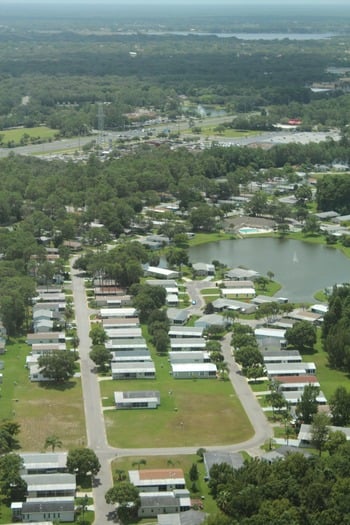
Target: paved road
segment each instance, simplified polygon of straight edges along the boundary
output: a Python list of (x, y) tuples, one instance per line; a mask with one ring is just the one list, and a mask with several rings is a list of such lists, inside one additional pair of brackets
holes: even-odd
[[(107, 441), (97, 376), (94, 372), (94, 364), (89, 357), (91, 342), (89, 335), (90, 328), (89, 321), (90, 311), (87, 304), (84, 280), (79, 275), (77, 271), (72, 268), (72, 288), (75, 306), (77, 330), (80, 341), (79, 352), (81, 363), (81, 373), (88, 446), (95, 451), (101, 464), (101, 469), (95, 481), (93, 492), (95, 507), (95, 525), (108, 525), (114, 518), (114, 507), (106, 504), (104, 494), (113, 484), (110, 466), (111, 460), (117, 456), (140, 456), (190, 454), (194, 454), (199, 447), (176, 447), (125, 449), (114, 448), (109, 446)], [(225, 445), (220, 447), (203, 445), (207, 450), (220, 450), (236, 451), (247, 450), (253, 455), (261, 454), (260, 445), (272, 436), (272, 430), (245, 379), (240, 375), (239, 370), (232, 357), (230, 345), (230, 333), (223, 340), (223, 352), (229, 367), (229, 377), (253, 426), (255, 433), (253, 437), (245, 442), (232, 445)], [(195, 285), (188, 283), (191, 296), (196, 297), (200, 305), (202, 305), (202, 298), (199, 293), (200, 287), (207, 287), (209, 283), (196, 281)]]
[(108, 446), (105, 429), (104, 420), (101, 407), (99, 384), (98, 383), (97, 376), (93, 371), (95, 366), (89, 357), (91, 342), (89, 335), (90, 328), (89, 321), (89, 316), (90, 312), (88, 308), (84, 283), (83, 279), (79, 277), (77, 271), (71, 268), (72, 280), (72, 287), (75, 307), (77, 330), (80, 341), (79, 348), (84, 405), (88, 447), (93, 449), (99, 458), (101, 465), (101, 469), (95, 482), (93, 492), (95, 507), (95, 521), (96, 525), (103, 525), (109, 522), (112, 518), (114, 507), (106, 504), (104, 496), (105, 492), (111, 487), (113, 483), (110, 465), (110, 461), (115, 457), (115, 451)]

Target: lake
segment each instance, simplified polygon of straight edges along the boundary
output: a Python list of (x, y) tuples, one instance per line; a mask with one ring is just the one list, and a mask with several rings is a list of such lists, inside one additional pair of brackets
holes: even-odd
[(236, 38), (242, 40), (282, 40), (286, 39), (291, 40), (322, 40), (331, 38), (338, 35), (330, 32), (324, 33), (294, 33), (290, 32), (282, 33), (261, 33), (263, 32), (255, 33), (246, 32), (242, 33), (237, 32), (223, 33), (199, 32), (195, 31), (145, 31), (144, 35), (157, 36), (164, 36), (171, 35), (188, 37), (186, 36), (212, 37), (214, 36), (218, 38)]
[(189, 248), (190, 262), (206, 262), (210, 263), (214, 260), (218, 260), (230, 268), (242, 266), (255, 270), (266, 276), (268, 271), (272, 271), (275, 275), (274, 279), (283, 286), (278, 295), (288, 297), (291, 302), (314, 302), (313, 294), (317, 291), (338, 283), (350, 282), (350, 260), (340, 251), (328, 246), (321, 245), (286, 239), (266, 238), (243, 238), (245, 239), (225, 240)]

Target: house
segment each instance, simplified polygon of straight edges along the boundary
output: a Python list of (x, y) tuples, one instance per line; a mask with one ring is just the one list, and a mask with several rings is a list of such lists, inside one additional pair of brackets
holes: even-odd
[(33, 327), (34, 333), (46, 333), (52, 331), (54, 327), (54, 321), (50, 319), (42, 319), (33, 323)]
[(204, 329), (206, 329), (213, 326), (218, 326), (224, 328), (229, 324), (228, 320), (224, 319), (224, 317), (218, 314), (209, 314), (201, 317), (195, 321), (195, 327), (201, 327)]
[(41, 370), (36, 359), (37, 356), (32, 356), (32, 360), (28, 359), (27, 357), (26, 364), (26, 365), (29, 369), (29, 378), (31, 382), (44, 382), (53, 381), (53, 379), (47, 378)]
[(201, 351), (171, 351), (168, 353), (171, 364), (194, 363), (210, 363), (210, 356), (209, 352)]
[[(302, 390), (293, 390), (295, 391), (288, 390), (284, 390), (286, 391), (282, 391), (282, 394), (288, 404), (293, 406), (297, 405), (297, 404), (301, 397), (303, 392)], [(324, 395), (322, 391), (321, 390), (317, 396), (316, 395), (316, 400), (319, 405), (325, 405), (327, 404), (327, 400)]]
[[(163, 279), (161, 280), (157, 279), (148, 279), (147, 281), (146, 279), (146, 284), (150, 286), (160, 286), (165, 288), (168, 289), (178, 290), (178, 286), (176, 280), (172, 279)], [(179, 291), (175, 292), (178, 293), (178, 292)]]
[(115, 318), (111, 318), (103, 319), (102, 322), (103, 327), (105, 330), (113, 328), (119, 328), (138, 327), (140, 326), (140, 322), (138, 317), (134, 317), (130, 318), (126, 317), (117, 317)]
[(166, 314), (167, 312), (167, 317), (172, 325), (184, 325), (186, 322), (188, 318), (189, 314), (187, 310), (185, 309), (172, 308), (168, 308)]
[(221, 289), (221, 293), (223, 297), (236, 297), (245, 298), (249, 299), (255, 297), (255, 291), (254, 287), (233, 287), (231, 288), (223, 288)]
[(23, 474), (44, 474), (60, 472), (66, 472), (67, 470), (66, 464), (67, 460), (67, 452), (53, 452), (51, 453), (21, 453), (19, 454), (23, 462), (23, 467), (20, 473)]
[[(298, 435), (298, 439), (300, 440), (300, 444), (302, 445), (306, 445), (311, 443), (312, 439), (312, 425), (304, 424), (302, 424)], [(350, 428), (348, 427), (329, 426), (329, 430), (333, 432), (337, 431), (341, 431), (346, 437), (347, 441), (349, 441), (350, 439)]]
[(134, 484), (141, 492), (163, 492), (181, 489), (186, 489), (186, 485), (183, 470), (176, 468), (170, 469), (153, 469), (131, 470), (128, 473), (130, 482)]
[(142, 337), (142, 331), (140, 327), (130, 327), (126, 328), (110, 328), (105, 330), (106, 334), (110, 340), (123, 339), (138, 339)]
[(203, 334), (203, 329), (202, 327), (180, 326), (171, 326), (169, 330), (168, 334), (170, 338), (192, 338), (196, 337), (201, 338)]
[(256, 328), (254, 332), (258, 345), (265, 348), (271, 347), (280, 348), (283, 343), (284, 343), (285, 339), (285, 334), (286, 330), (282, 329), (268, 328)]
[(273, 303), (284, 304), (288, 303), (288, 299), (284, 297), (280, 297), (261, 295), (259, 295), (252, 299), (253, 303), (259, 306), (263, 304), (275, 302)]
[(148, 276), (155, 277), (158, 279), (178, 279), (179, 277), (179, 272), (173, 270), (162, 268), (151, 266), (149, 266), (145, 271), (146, 275)]
[(322, 320), (323, 314), (316, 313), (312, 311), (301, 309), (297, 309), (285, 315), (287, 315), (290, 319), (292, 319), (296, 321), (307, 321), (313, 324), (320, 322)]
[(168, 293), (166, 296), (166, 305), (172, 307), (176, 307), (179, 303), (179, 299), (177, 294), (173, 293)]
[(125, 308), (101, 308), (100, 311), (100, 316), (102, 319), (115, 318), (133, 318), (138, 317), (138, 314), (136, 308), (131, 307), (127, 307)]
[(235, 311), (248, 314), (255, 312), (257, 308), (254, 304), (225, 298), (218, 298), (212, 302), (215, 311), (220, 312), (227, 311), (225, 310), (231, 311)]
[(37, 355), (37, 356), (41, 355), (45, 355), (58, 351), (65, 351), (66, 349), (66, 344), (64, 343), (47, 343), (49, 344), (41, 343), (36, 343), (32, 345), (31, 350), (31, 354), (32, 356)]
[(160, 391), (118, 391), (114, 393), (115, 405), (117, 409), (138, 409), (142, 408), (151, 409), (157, 408), (160, 404)]
[(266, 373), (269, 379), (274, 378), (277, 376), (296, 376), (315, 375), (316, 367), (314, 363), (307, 363), (304, 362), (300, 363), (269, 363), (265, 364)]
[(69, 498), (41, 498), (30, 501), (12, 503), (11, 507), (13, 514), (13, 518), (18, 521), (19, 518), (23, 522), (44, 522), (44, 520), (52, 520), (62, 522), (74, 522), (75, 516), (75, 506), (74, 497)]
[(33, 317), (35, 312), (40, 311), (51, 311), (55, 316), (59, 314), (64, 312), (66, 306), (66, 302), (64, 301), (62, 302), (39, 302), (33, 305)]
[(192, 269), (196, 276), (211, 276), (215, 275), (215, 266), (212, 264), (198, 262), (192, 264)]
[(237, 469), (241, 468), (244, 464), (244, 459), (240, 453), (229, 452), (216, 450), (211, 451), (206, 451), (203, 456), (204, 466), (205, 466), (206, 474), (207, 479), (210, 479), (210, 471), (213, 465), (217, 464), (219, 465), (224, 463), (230, 465), (233, 469)]
[(274, 350), (262, 350), (261, 352), (263, 357), (264, 363), (283, 363), (302, 362), (302, 358), (298, 350), (280, 350), (282, 351)]
[(132, 299), (130, 295), (110, 295), (99, 295), (95, 296), (95, 300), (94, 301), (99, 308), (104, 306), (112, 308), (117, 307), (121, 308), (124, 307), (131, 306), (132, 302)]
[(151, 355), (148, 349), (136, 349), (132, 350), (120, 350), (112, 351), (112, 357), (111, 362), (148, 362), (152, 361)]
[(65, 295), (63, 292), (59, 291), (50, 291), (48, 292), (44, 291), (40, 291), (38, 297), (38, 301), (45, 302), (53, 302), (64, 303), (66, 299)]
[(156, 517), (160, 514), (179, 513), (180, 511), (189, 510), (191, 507), (191, 501), (189, 496), (181, 497), (176, 497), (175, 492), (140, 492), (140, 507), (138, 511), (138, 516), (141, 518), (147, 518)]
[(306, 385), (312, 385), (318, 387), (320, 387), (317, 377), (313, 375), (307, 375), (303, 376), (278, 376), (274, 378), (274, 381), (278, 382), (278, 387), (279, 391), (294, 391), (299, 390), (303, 391)]
[(52, 474), (29, 474), (22, 475), (22, 479), (27, 483), (27, 498), (66, 497), (74, 497), (76, 489), (76, 482), (74, 474), (64, 473), (54, 473)]
[(148, 350), (146, 340), (142, 337), (137, 337), (133, 338), (119, 338), (112, 341), (106, 341), (105, 345), (108, 350), (112, 351), (118, 351), (118, 350), (122, 351), (143, 350)]
[(304, 457), (309, 458), (313, 456), (301, 448), (294, 446), (282, 445), (282, 446), (268, 452), (262, 455), (260, 458), (270, 463), (277, 460), (282, 460), (286, 458), (290, 454), (296, 454), (294, 453), (302, 454)]
[(185, 350), (189, 351), (194, 350), (201, 350), (205, 349), (206, 345), (206, 339), (199, 337), (194, 337), (190, 338), (174, 338), (170, 339), (171, 351), (178, 351)]
[(224, 278), (237, 281), (254, 280), (260, 276), (260, 275), (257, 271), (237, 267), (226, 272)]
[(27, 344), (31, 345), (36, 344), (50, 344), (65, 343), (65, 335), (64, 333), (56, 332), (43, 332), (39, 333), (27, 334), (27, 338), (26, 340)]
[(232, 281), (228, 280), (224, 280), (220, 282), (220, 287), (223, 288), (254, 288), (254, 284), (253, 281), (247, 280), (243, 281), (239, 281), (233, 280)]
[(196, 362), (194, 363), (182, 363), (174, 364), (176, 363), (171, 363), (172, 374), (175, 379), (195, 379), (203, 378), (201, 379), (212, 378), (217, 378), (217, 368), (215, 364), (206, 362), (200, 363)]
[(155, 367), (153, 362), (135, 362), (119, 363), (111, 362), (112, 379), (155, 379)]
[(328, 305), (322, 304), (315, 304), (310, 307), (311, 312), (314, 313), (318, 314), (323, 315), (328, 312)]

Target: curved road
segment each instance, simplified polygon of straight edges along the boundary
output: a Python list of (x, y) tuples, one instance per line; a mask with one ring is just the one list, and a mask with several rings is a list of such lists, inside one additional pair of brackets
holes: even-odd
[[(188, 447), (124, 449), (110, 447), (107, 441), (98, 380), (97, 376), (94, 372), (94, 364), (89, 357), (91, 342), (89, 336), (90, 326), (89, 317), (91, 313), (87, 303), (84, 280), (71, 266), (72, 287), (75, 306), (77, 330), (80, 341), (79, 350), (81, 365), (81, 373), (88, 446), (94, 450), (98, 457), (101, 464), (101, 469), (94, 481), (93, 493), (95, 506), (95, 525), (105, 525), (114, 519), (114, 506), (106, 504), (104, 496), (113, 483), (110, 465), (112, 459), (117, 456), (194, 454), (199, 447)], [(239, 370), (232, 357), (230, 345), (230, 333), (225, 338), (223, 344), (223, 352), (229, 367), (229, 377), (237, 394), (238, 395), (255, 431), (254, 437), (244, 442), (232, 445), (216, 446), (201, 445), (208, 450), (218, 450), (237, 451), (246, 450), (253, 455), (259, 455), (262, 451), (258, 448), (268, 439), (272, 437), (272, 430), (246, 380), (240, 375)], [(195, 293), (189, 282), (190, 293)], [(199, 294), (198, 301), (202, 301)]]

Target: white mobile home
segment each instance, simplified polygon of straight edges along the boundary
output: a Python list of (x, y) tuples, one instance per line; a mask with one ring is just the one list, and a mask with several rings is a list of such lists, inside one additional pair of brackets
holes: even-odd
[(211, 363), (186, 363), (178, 364), (172, 363), (171, 366), (172, 370), (172, 374), (175, 379), (190, 379), (199, 378), (203, 379), (210, 378), (217, 378), (217, 368), (215, 364)]
[(155, 367), (153, 362), (122, 363), (118, 363), (112, 362), (111, 364), (112, 378), (115, 379), (155, 379)]
[(114, 393), (115, 405), (117, 409), (153, 409), (157, 408), (160, 404), (160, 391), (118, 391)]

